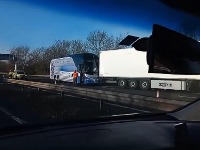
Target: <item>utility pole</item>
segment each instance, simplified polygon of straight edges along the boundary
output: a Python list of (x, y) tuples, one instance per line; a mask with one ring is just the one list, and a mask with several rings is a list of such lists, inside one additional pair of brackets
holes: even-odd
[(17, 70), (17, 58), (14, 54), (13, 56), (13, 60), (15, 63), (14, 70)]

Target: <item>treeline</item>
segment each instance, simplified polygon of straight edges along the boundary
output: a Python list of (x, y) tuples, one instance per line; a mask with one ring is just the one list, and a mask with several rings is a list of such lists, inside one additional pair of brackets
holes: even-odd
[[(48, 47), (46, 48), (42, 47), (32, 50), (27, 46), (22, 46), (14, 47), (9, 50), (11, 54), (15, 55), (17, 58), (17, 63), (18, 69), (24, 70), (28, 74), (34, 75), (37, 74), (49, 74), (49, 65), (51, 60), (55, 58), (64, 57), (68, 56), (67, 55), (80, 53), (87, 52), (93, 53), (99, 55), (99, 51), (103, 50), (114, 49), (124, 48), (125, 47), (118, 44), (126, 35), (122, 36), (122, 35), (115, 37), (114, 36), (107, 33), (106, 32), (97, 30), (89, 33), (85, 41), (79, 40), (59, 40), (54, 43)], [(0, 68), (1, 68), (0, 72), (6, 72), (10, 70), (10, 69), (14, 70), (14, 62), (4, 63), (6, 62), (0, 62)]]

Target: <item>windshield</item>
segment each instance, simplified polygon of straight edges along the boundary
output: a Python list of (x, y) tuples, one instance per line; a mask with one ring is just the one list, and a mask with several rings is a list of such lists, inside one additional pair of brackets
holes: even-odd
[(25, 72), (21, 71), (17, 71), (18, 74), (25, 74)]
[[(179, 8), (174, 7), (163, 0), (154, 0), (150, 1), (146, 0), (81, 0), (70, 0), (66, 1), (58, 0), (0, 0), (0, 27), (1, 31), (0, 36), (0, 90), (1, 94), (0, 109), (0, 117), (4, 118), (4, 123), (0, 124), (0, 128), (10, 127), (9, 126), (45, 124), (91, 120), (115, 115), (132, 114), (153, 114), (172, 111), (182, 107), (196, 100), (200, 97), (199, 91), (200, 87), (200, 18), (198, 14)], [(30, 76), (22, 76), (15, 74), (14, 70), (23, 70), (16, 73), (21, 74), (27, 74)], [(56, 59), (60, 61), (51, 61)]]
[(84, 69), (86, 74), (95, 75), (93, 74), (98, 74), (99, 72), (98, 68), (99, 70), (99, 66), (98, 62), (99, 58), (97, 57), (96, 57), (92, 59), (86, 59), (84, 65)]
[(93, 64), (95, 63), (92, 62), (86, 62), (85, 65), (85, 72), (88, 74), (93, 74), (94, 70)]

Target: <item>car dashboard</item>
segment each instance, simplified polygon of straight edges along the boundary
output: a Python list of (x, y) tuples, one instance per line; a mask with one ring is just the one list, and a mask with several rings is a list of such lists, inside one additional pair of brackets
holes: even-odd
[(0, 136), (0, 147), (2, 150), (7, 149), (34, 150), (36, 149), (45, 150), (53, 150), (76, 149), (128, 149), (153, 150), (188, 149), (199, 149), (200, 145), (200, 122), (187, 122), (178, 120), (170, 116), (169, 115), (167, 120), (166, 115), (161, 115), (156, 117), (144, 117), (140, 118), (110, 121), (103, 121), (91, 123), (70, 124), (66, 125), (59, 126), (45, 127), (32, 130), (24, 130), (24, 131), (7, 134)]

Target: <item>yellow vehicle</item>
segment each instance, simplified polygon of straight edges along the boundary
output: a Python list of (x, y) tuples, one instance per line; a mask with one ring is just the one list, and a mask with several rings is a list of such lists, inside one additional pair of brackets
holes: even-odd
[(12, 73), (11, 69), (8, 74), (8, 77), (11, 78), (12, 78), (13, 71)]
[(12, 72), (12, 77), (10, 78), (17, 79), (26, 79), (27, 77), (26, 73), (24, 71), (20, 70), (14, 70), (16, 71)]

